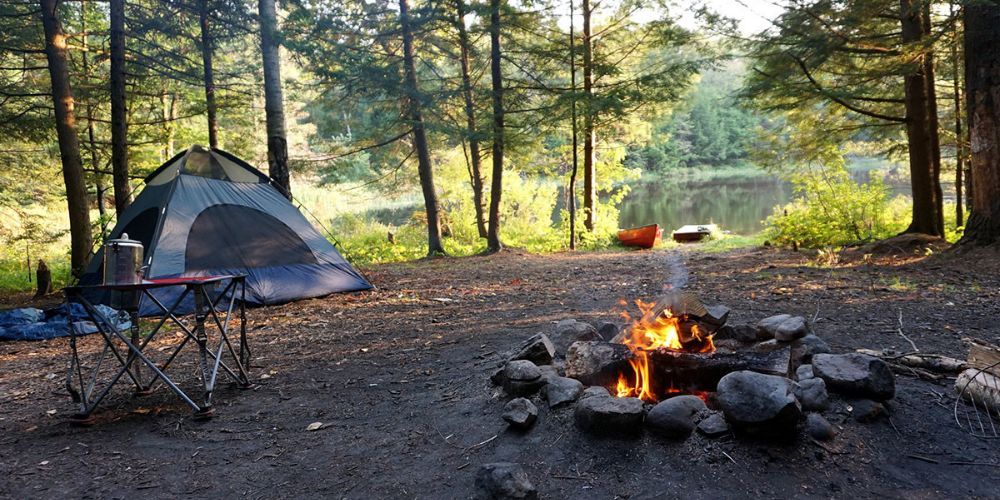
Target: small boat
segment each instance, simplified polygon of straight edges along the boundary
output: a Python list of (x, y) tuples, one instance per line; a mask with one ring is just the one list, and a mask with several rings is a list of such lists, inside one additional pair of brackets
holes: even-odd
[(715, 224), (704, 224), (702, 225), (686, 225), (676, 230), (672, 234), (672, 238), (677, 242), (694, 242), (699, 241), (710, 235), (714, 232), (718, 232), (718, 226)]
[(643, 248), (651, 248), (662, 238), (662, 228), (657, 224), (653, 224), (635, 228), (623, 229), (618, 231), (618, 238), (624, 246), (631, 246)]

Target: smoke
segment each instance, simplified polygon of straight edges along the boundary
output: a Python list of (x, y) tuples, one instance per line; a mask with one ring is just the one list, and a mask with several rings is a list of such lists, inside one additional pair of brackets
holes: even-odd
[(664, 292), (680, 289), (688, 283), (689, 273), (687, 268), (681, 256), (677, 251), (666, 254), (667, 280), (663, 287)]

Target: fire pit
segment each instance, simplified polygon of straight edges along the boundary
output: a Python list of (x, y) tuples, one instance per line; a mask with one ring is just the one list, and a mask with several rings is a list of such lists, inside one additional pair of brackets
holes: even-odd
[(706, 306), (691, 292), (672, 291), (655, 300), (634, 300), (634, 309), (622, 300), (624, 324), (602, 324), (600, 328), (572, 319), (559, 322), (553, 332), (532, 336), (498, 368), (491, 379), (512, 398), (505, 408), (504, 419), (514, 428), (529, 430), (538, 417), (536, 403), (546, 402), (553, 412), (572, 407), (577, 427), (586, 432), (606, 434), (635, 434), (646, 430), (672, 437), (688, 437), (696, 428), (705, 436), (762, 431), (788, 436), (795, 435), (803, 421), (806, 432), (815, 439), (831, 439), (836, 432), (821, 414), (830, 406), (830, 390), (855, 404), (858, 421), (877, 417), (894, 393), (894, 379), (890, 369), (881, 359), (856, 353), (832, 354), (824, 341), (811, 332), (805, 318), (784, 314), (764, 318), (754, 325), (727, 325), (730, 310), (724, 306)]

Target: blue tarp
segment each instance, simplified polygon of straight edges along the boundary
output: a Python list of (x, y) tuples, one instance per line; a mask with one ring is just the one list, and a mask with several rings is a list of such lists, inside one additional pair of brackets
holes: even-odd
[[(0, 311), (0, 340), (41, 340), (55, 338), (70, 335), (67, 315), (72, 316), (74, 329), (78, 335), (88, 334), (98, 332), (96, 327), (80, 304), (73, 303), (68, 305), (64, 304), (57, 308), (46, 311), (33, 308), (23, 308), (4, 311)], [(96, 305), (97, 310), (110, 321), (117, 322), (118, 329), (128, 329), (131, 325), (128, 314), (103, 305)]]

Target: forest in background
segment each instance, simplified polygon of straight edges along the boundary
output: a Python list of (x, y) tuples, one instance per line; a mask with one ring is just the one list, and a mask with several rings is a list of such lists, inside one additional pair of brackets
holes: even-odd
[[(64, 280), (106, 232), (149, 171), (191, 144), (213, 144), (270, 171), (281, 186), (281, 145), (292, 174), (291, 193), (339, 238), (348, 256), (359, 263), (411, 259), (431, 253), (470, 254), (507, 244), (536, 251), (608, 247), (618, 226), (617, 205), (639, 177), (732, 170), (752, 165), (792, 180), (800, 195), (791, 205), (777, 208), (767, 234), (776, 242), (807, 246), (840, 245), (887, 237), (904, 230), (944, 236), (946, 218), (953, 238), (963, 223), (969, 180), (963, 109), (961, 5), (944, 2), (794, 2), (766, 31), (747, 37), (721, 15), (701, 9), (697, 27), (684, 26), (675, 19), (698, 4), (619, 2), (348, 2), (280, 1), (271, 28), (259, 14), (276, 3), (231, 0), (85, 1), (0, 3), (0, 162), (0, 194), (3, 288), (26, 288), (33, 261), (44, 257)], [(848, 177), (846, 156), (882, 156), (908, 165), (914, 200), (896, 200), (878, 179), (860, 186)], [(66, 123), (66, 97), (58, 98), (53, 68), (61, 48), (72, 122)], [(946, 208), (941, 184), (956, 175), (956, 202)], [(281, 127), (274, 127), (274, 76), (276, 72)], [(74, 163), (63, 137), (71, 132), (78, 146)], [(281, 46), (280, 61), (267, 68), (266, 53)], [(371, 214), (395, 210), (395, 224)]]

